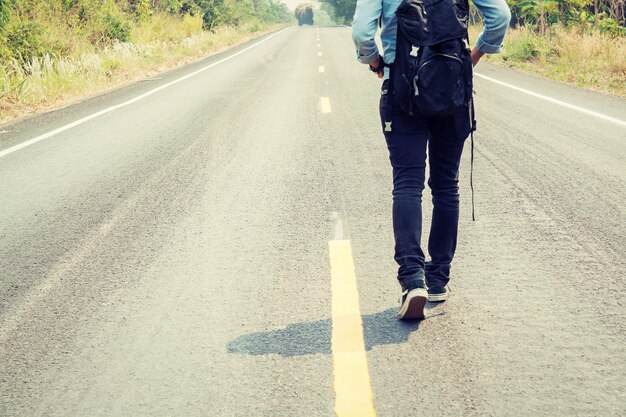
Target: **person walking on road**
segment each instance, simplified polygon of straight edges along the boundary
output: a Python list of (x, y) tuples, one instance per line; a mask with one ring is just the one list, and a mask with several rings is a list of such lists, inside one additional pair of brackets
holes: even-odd
[[(396, 10), (405, 0), (358, 0), (352, 25), (352, 34), (358, 61), (366, 65), (383, 80), (379, 108), (383, 132), (388, 148), (393, 174), (393, 193), (392, 215), (395, 244), (395, 259), (399, 266), (398, 279), (402, 289), (401, 306), (397, 316), (401, 319), (423, 319), (426, 301), (439, 302), (447, 300), (451, 266), (457, 243), (459, 204), (458, 175), (464, 143), (472, 129), (473, 117), (467, 111), (440, 117), (410, 115), (394, 103), (393, 81), (398, 21)], [(484, 19), (485, 26), (470, 54), (471, 66), (475, 66), (484, 54), (492, 54), (500, 52), (511, 15), (505, 0), (473, 0)], [(428, 250), (431, 259), (427, 263), (421, 246), (422, 218), (422, 194), (424, 187), (427, 148), (430, 168), (428, 183), (432, 193), (433, 211)], [(380, 20), (381, 30), (380, 37), (384, 53), (381, 57), (374, 38)]]

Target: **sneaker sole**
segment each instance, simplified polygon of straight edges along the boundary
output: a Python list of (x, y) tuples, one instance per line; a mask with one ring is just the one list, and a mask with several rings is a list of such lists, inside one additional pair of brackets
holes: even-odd
[(442, 302), (447, 300), (448, 296), (447, 292), (443, 294), (436, 294), (428, 295), (428, 301), (431, 302)]
[(401, 319), (406, 320), (425, 319), (424, 310), (425, 305), (428, 300), (428, 294), (426, 289), (421, 288), (417, 288), (409, 292), (397, 315)]

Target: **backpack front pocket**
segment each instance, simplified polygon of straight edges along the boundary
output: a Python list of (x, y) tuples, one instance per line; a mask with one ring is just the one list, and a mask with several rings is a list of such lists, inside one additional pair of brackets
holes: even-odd
[(443, 114), (452, 113), (465, 105), (467, 101), (465, 95), (465, 73), (462, 60), (455, 56), (444, 54), (434, 54), (426, 61), (421, 64), (413, 80), (414, 101), (420, 113), (425, 114)]

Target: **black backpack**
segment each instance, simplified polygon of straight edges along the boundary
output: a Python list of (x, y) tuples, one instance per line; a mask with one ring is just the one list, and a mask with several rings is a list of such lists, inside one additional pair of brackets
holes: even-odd
[[(398, 23), (395, 61), (391, 66), (391, 78), (394, 101), (404, 112), (417, 117), (443, 116), (463, 111), (471, 111), (472, 103), (472, 67), (467, 29), (469, 14), (469, 0), (403, 0), (396, 12)], [(475, 130), (473, 113), (471, 119), (471, 129)]]
[(395, 12), (398, 19), (395, 62), (390, 66), (393, 97), (393, 103), (405, 112), (416, 117), (433, 117), (450, 115), (460, 112), (466, 112), (468, 122), (467, 133), (471, 135), (471, 160), (470, 181), (472, 196), (472, 220), (475, 220), (473, 176), (474, 148), (473, 133), (476, 129), (473, 99), (473, 73), (467, 28), (469, 19), (469, 0), (404, 0)]

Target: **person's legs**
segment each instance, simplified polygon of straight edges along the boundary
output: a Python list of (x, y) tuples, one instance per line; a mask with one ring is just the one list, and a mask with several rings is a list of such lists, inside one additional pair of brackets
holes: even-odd
[[(420, 244), (422, 228), (422, 193), (424, 188), (426, 151), (428, 136), (428, 124), (426, 120), (413, 118), (403, 113), (397, 112), (391, 112), (392, 127), (391, 132), (385, 132), (386, 139), (393, 171), (393, 205), (392, 212), (395, 243), (395, 253), (394, 258), (399, 265), (398, 278), (403, 290), (409, 287), (417, 281), (424, 280), (424, 253)], [(384, 127), (385, 111), (390, 110), (385, 108), (385, 96), (381, 100), (381, 115)]]
[(431, 260), (425, 264), (426, 283), (429, 288), (440, 287), (445, 287), (450, 278), (450, 266), (456, 249), (459, 213), (459, 199), (458, 176), (461, 156), (466, 135), (464, 130), (458, 130), (453, 116), (444, 118), (430, 119), (429, 157), (430, 173), (428, 183), (432, 192), (433, 212), (428, 247)]

